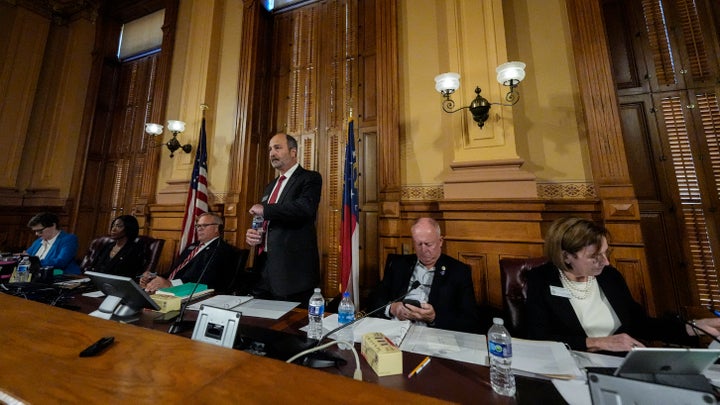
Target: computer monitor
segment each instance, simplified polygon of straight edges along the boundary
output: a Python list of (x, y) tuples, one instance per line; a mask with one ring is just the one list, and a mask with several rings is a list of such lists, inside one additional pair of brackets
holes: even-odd
[(114, 316), (118, 318), (127, 318), (136, 314), (144, 308), (159, 310), (160, 308), (157, 304), (132, 278), (102, 273), (88, 271), (84, 274), (89, 276), (100, 290), (107, 296), (98, 309), (90, 315), (108, 319)]

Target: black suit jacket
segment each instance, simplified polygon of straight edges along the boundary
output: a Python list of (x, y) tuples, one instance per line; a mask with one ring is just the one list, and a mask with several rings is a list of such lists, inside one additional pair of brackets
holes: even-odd
[[(428, 326), (443, 329), (477, 333), (480, 327), (478, 319), (471, 270), (469, 266), (442, 253), (435, 266), (435, 273), (428, 301), (434, 308), (436, 315), (434, 323)], [(406, 293), (416, 264), (418, 259), (416, 255), (398, 255), (390, 254), (387, 259), (383, 279), (368, 298), (368, 311), (384, 306)], [(378, 311), (377, 316), (384, 317), (384, 311)]]
[(320, 280), (320, 271), (317, 235), (315, 224), (317, 211), (321, 196), (322, 178), (318, 172), (310, 171), (298, 166), (287, 182), (276, 204), (268, 204), (269, 198), (277, 179), (270, 183), (266, 188), (261, 202), (264, 208), (264, 219), (268, 221), (267, 237), (267, 251), (263, 254), (264, 264), (261, 269), (264, 285), (274, 296), (286, 296), (303, 292), (319, 286)]
[(110, 252), (116, 243), (109, 243), (100, 251), (95, 260), (88, 268), (93, 271), (129, 277), (136, 277), (144, 272), (143, 264), (144, 260), (144, 254), (143, 247), (133, 241), (127, 241), (123, 247), (114, 257), (110, 258)]
[[(562, 287), (557, 267), (549, 262), (528, 272), (527, 287), (526, 316), (528, 323), (528, 338), (538, 340), (548, 340), (566, 342), (573, 350), (587, 350), (586, 341), (587, 336), (568, 298), (550, 295), (550, 285)], [(658, 340), (683, 344), (693, 344), (696, 340), (686, 334), (684, 323), (676, 319), (658, 319), (647, 316), (643, 307), (634, 300), (624, 279), (618, 270), (611, 266), (606, 266), (596, 280), (600, 288), (620, 320), (621, 326), (614, 334), (626, 333), (637, 339)]]
[[(239, 251), (219, 237), (197, 254), (185, 267), (178, 271), (175, 278), (180, 279), (185, 283), (192, 282), (198, 282), (202, 284), (207, 284), (209, 288), (215, 289), (219, 293), (228, 292), (230, 282), (235, 274), (238, 263)], [(184, 252), (178, 257), (176, 266), (182, 263), (198, 244), (194, 244), (186, 248)], [(207, 263), (207, 269), (201, 280), (198, 280), (204, 269)]]

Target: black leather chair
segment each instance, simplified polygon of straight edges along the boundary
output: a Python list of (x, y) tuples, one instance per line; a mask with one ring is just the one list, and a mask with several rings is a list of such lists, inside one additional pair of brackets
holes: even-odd
[[(139, 235), (134, 241), (143, 247), (144, 255), (143, 267), (144, 271), (154, 272), (157, 266), (165, 241), (164, 239), (158, 239), (143, 235)], [(87, 252), (80, 264), (82, 272), (85, 272), (95, 260), (97, 256), (103, 249), (106, 246), (113, 243), (113, 239), (107, 236), (94, 239), (91, 243)]]
[(527, 336), (524, 319), (524, 308), (527, 296), (527, 279), (526, 274), (533, 268), (545, 263), (548, 259), (541, 257), (535, 257), (531, 258), (504, 258), (499, 261), (502, 286), (503, 306), (503, 310), (505, 318), (505, 325), (509, 330), (512, 336), (522, 338)]
[(218, 293), (226, 294), (245, 295), (249, 295), (253, 284), (252, 273), (246, 269), (247, 260), (249, 259), (250, 249), (236, 249), (237, 259), (236, 266), (234, 269), (230, 269), (225, 274), (225, 280), (220, 284), (227, 286), (227, 289), (223, 291), (218, 291)]

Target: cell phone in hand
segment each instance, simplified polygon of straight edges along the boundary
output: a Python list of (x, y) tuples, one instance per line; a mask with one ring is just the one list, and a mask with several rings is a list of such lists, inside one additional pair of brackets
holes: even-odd
[(421, 308), (421, 302), (415, 299), (407, 299), (407, 298), (402, 301), (405, 306), (410, 305), (420, 308)]

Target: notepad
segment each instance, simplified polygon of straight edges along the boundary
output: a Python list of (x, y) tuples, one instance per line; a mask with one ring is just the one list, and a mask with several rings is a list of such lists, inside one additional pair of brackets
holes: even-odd
[(218, 308), (227, 309), (231, 309), (236, 307), (254, 298), (251, 296), (244, 296), (222, 295), (216, 295), (200, 302), (197, 302), (189, 306), (188, 305), (188, 310), (200, 310), (200, 306), (203, 305), (210, 306)]

